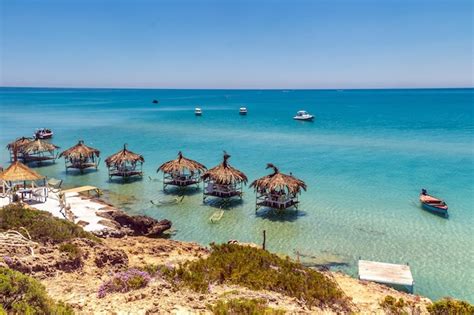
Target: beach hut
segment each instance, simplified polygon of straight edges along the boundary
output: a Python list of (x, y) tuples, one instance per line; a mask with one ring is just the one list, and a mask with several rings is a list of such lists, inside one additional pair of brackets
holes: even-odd
[(224, 150), (223, 162), (215, 167), (207, 171), (202, 176), (202, 180), (204, 181), (203, 202), (209, 196), (226, 199), (234, 197), (238, 197), (242, 198), (242, 192), (243, 186), (248, 180), (245, 174), (229, 165), (228, 160), (230, 157)]
[(256, 193), (256, 212), (260, 207), (264, 207), (276, 209), (285, 209), (293, 207), (298, 210), (298, 196), (301, 192), (301, 189), (306, 190), (306, 185), (302, 180), (298, 179), (291, 175), (280, 173), (278, 168), (272, 164), (267, 164), (267, 169), (271, 168), (273, 169), (273, 173), (253, 181), (250, 186), (254, 188)]
[(81, 174), (85, 170), (83, 169), (92, 168), (98, 169), (97, 168), (99, 164), (99, 160), (100, 151), (94, 148), (85, 145), (83, 140), (79, 140), (78, 144), (62, 152), (59, 157), (65, 157), (65, 163), (66, 171), (71, 168), (80, 170)]
[(9, 150), (10, 154), (10, 162), (14, 162), (15, 158), (22, 161), (23, 159), (23, 154), (21, 150), (22, 147), (27, 144), (33, 141), (34, 140), (33, 138), (25, 137), (21, 137), (19, 138), (18, 138), (14, 141), (8, 144), (7, 144), (6, 148)]
[(182, 188), (193, 185), (196, 185), (196, 188), (199, 188), (199, 184), (201, 181), (201, 174), (208, 169), (202, 164), (196, 161), (187, 158), (183, 156), (181, 151), (179, 151), (178, 156), (175, 160), (172, 160), (164, 163), (158, 168), (157, 172), (163, 172), (163, 190), (165, 190), (168, 185), (176, 186)]
[(57, 150), (59, 147), (55, 145), (44, 140), (36, 139), (31, 141), (20, 146), (18, 150), (21, 153), (23, 162), (26, 163), (35, 162), (40, 163), (46, 161), (52, 161), (54, 162), (57, 156)]
[(24, 201), (35, 201), (44, 202), (47, 200), (48, 192), (46, 178), (28, 167), (19, 161), (15, 160), (11, 165), (0, 174), (1, 188), (2, 194), (4, 197), (8, 196), (10, 201), (15, 201), (19, 198)]
[(124, 180), (135, 176), (142, 177), (143, 175), (142, 166), (145, 160), (142, 155), (137, 154), (127, 149), (126, 144), (124, 144), (123, 149), (116, 153), (108, 157), (105, 161), (108, 168), (109, 178), (111, 179), (114, 177), (120, 177)]

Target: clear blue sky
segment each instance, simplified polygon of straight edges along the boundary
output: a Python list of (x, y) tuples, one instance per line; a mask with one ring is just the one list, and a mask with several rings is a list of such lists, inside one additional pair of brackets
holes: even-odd
[(202, 88), (372, 88), (395, 87), (473, 87), (473, 0), (336, 0), (314, 1), (229, 0), (175, 1), (129, 0), (1, 0), (1, 86)]

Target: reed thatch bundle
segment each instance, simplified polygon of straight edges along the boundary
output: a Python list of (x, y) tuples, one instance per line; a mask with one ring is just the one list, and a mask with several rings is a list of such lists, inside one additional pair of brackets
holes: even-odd
[(29, 168), (25, 165), (18, 161), (15, 161), (5, 170), (0, 174), (0, 180), (13, 182), (22, 181), (34, 181), (39, 180), (45, 177)]
[(196, 173), (203, 173), (208, 169), (204, 165), (196, 161), (187, 158), (183, 156), (181, 151), (179, 151), (177, 159), (168, 161), (162, 164), (157, 170), (157, 172), (161, 171), (164, 173), (172, 174), (175, 173), (181, 174), (187, 170), (193, 174)]
[(273, 191), (278, 191), (287, 190), (290, 194), (295, 194), (299, 193), (301, 189), (306, 190), (307, 186), (302, 180), (298, 179), (291, 175), (287, 175), (279, 172), (279, 170), (274, 164), (268, 163), (266, 169), (271, 168), (275, 171), (271, 174), (258, 179), (252, 182), (250, 186), (255, 188), (255, 190), (272, 192)]
[(217, 184), (226, 185), (234, 183), (246, 183), (248, 180), (245, 174), (239, 170), (234, 168), (228, 164), (228, 160), (231, 156), (224, 151), (223, 162), (217, 166), (205, 172), (202, 176), (202, 180), (213, 180)]
[(75, 160), (94, 157), (94, 155), (99, 158), (100, 152), (100, 151), (94, 148), (85, 145), (83, 140), (79, 140), (78, 144), (62, 152), (59, 156), (59, 157), (63, 157), (73, 160)]
[(59, 149), (59, 147), (44, 140), (39, 139), (35, 139), (35, 140), (29, 142), (20, 147), (20, 151), (27, 154), (34, 154), (44, 152), (48, 152), (52, 153), (57, 149)]
[(135, 164), (139, 162), (143, 163), (145, 161), (142, 155), (140, 155), (128, 150), (125, 143), (123, 149), (116, 153), (108, 157), (105, 161), (105, 162), (108, 167), (124, 165), (128, 163), (131, 164)]
[(33, 138), (25, 137), (20, 137), (22, 138), (18, 138), (14, 141), (8, 144), (7, 144), (6, 148), (10, 151), (16, 151), (14, 150), (20, 151), (23, 146), (35, 140)]

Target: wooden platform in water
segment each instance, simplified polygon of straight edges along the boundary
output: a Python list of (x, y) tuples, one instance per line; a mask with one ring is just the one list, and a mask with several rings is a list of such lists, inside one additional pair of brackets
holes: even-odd
[(61, 191), (64, 193), (77, 193), (93, 191), (98, 192), (99, 190), (97, 187), (93, 186), (83, 186), (74, 188), (65, 190)]
[(387, 263), (363, 260), (359, 260), (358, 264), (359, 274), (359, 279), (369, 281), (390, 285), (394, 285), (405, 286), (411, 291), (413, 290), (414, 281), (412, 275), (409, 265), (404, 265)]

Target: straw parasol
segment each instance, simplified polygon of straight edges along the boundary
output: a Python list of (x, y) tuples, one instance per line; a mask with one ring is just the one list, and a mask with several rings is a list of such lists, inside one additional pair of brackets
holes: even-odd
[(202, 175), (202, 180), (213, 180), (217, 184), (224, 185), (228, 185), (234, 183), (246, 183), (248, 180), (245, 174), (239, 170), (233, 167), (228, 164), (228, 160), (231, 156), (224, 151), (223, 161), (222, 163), (207, 171)]
[(306, 190), (307, 186), (302, 180), (298, 179), (291, 175), (287, 175), (279, 172), (279, 170), (274, 164), (268, 163), (266, 169), (273, 168), (273, 173), (269, 175), (263, 177), (256, 180), (251, 183), (250, 187), (254, 187), (256, 190), (269, 192), (274, 191), (278, 191), (287, 190), (291, 194), (295, 195), (301, 191), (301, 189)]
[(142, 163), (145, 161), (142, 155), (137, 154), (131, 151), (127, 150), (126, 146), (128, 145), (124, 144), (123, 149), (116, 153), (108, 157), (105, 161), (106, 165), (109, 167), (113, 166), (117, 167), (128, 163), (133, 164), (137, 164), (135, 163), (140, 162)]
[(85, 145), (83, 140), (79, 140), (78, 144), (60, 153), (59, 157), (63, 157), (74, 160), (78, 160), (86, 158), (93, 158), (94, 156), (99, 157), (100, 153), (100, 151), (94, 148)]
[(0, 174), (0, 180), (8, 182), (33, 181), (39, 180), (45, 178), (45, 177), (34, 171), (19, 161), (15, 161), (5, 170)]
[(33, 141), (33, 138), (25, 137), (22, 137), (18, 138), (14, 141), (8, 144), (7, 144), (6, 148), (10, 151), (14, 151), (15, 149), (20, 150), (25, 145)]
[(39, 139), (35, 139), (21, 146), (20, 149), (23, 153), (30, 154), (35, 154), (43, 152), (48, 152), (52, 153), (57, 149), (59, 149), (59, 147), (53, 144), (43, 140)]
[(181, 151), (179, 151), (177, 159), (165, 162), (158, 168), (157, 172), (161, 171), (164, 173), (176, 173), (181, 174), (187, 170), (192, 173), (202, 173), (208, 169), (202, 164), (196, 161), (187, 158), (183, 156)]

